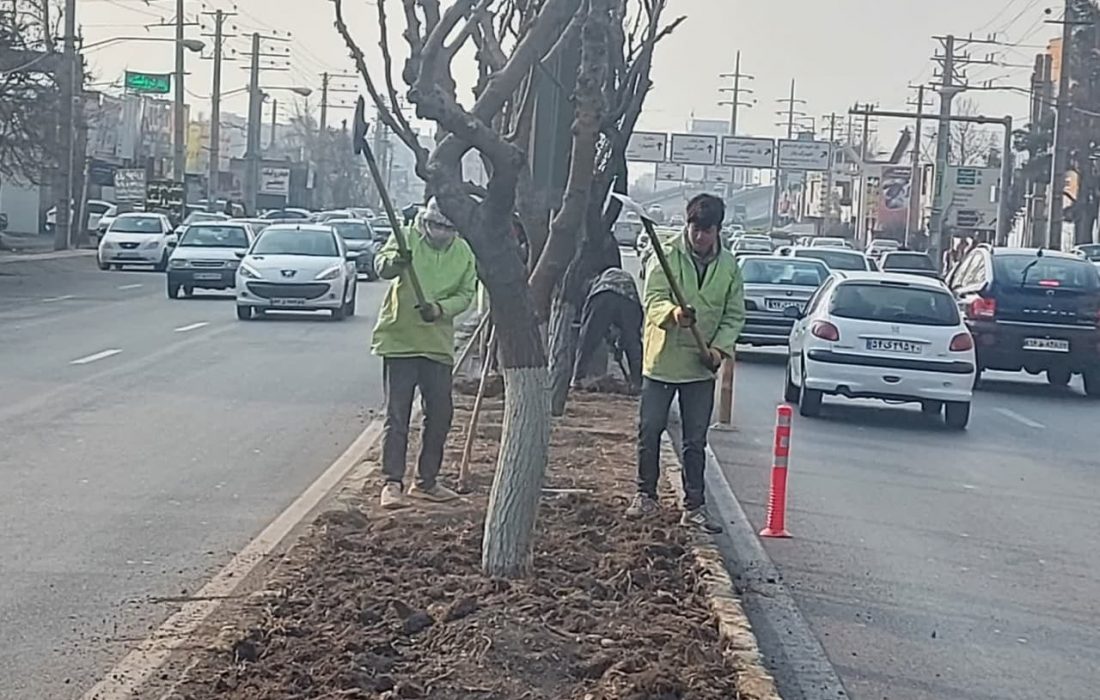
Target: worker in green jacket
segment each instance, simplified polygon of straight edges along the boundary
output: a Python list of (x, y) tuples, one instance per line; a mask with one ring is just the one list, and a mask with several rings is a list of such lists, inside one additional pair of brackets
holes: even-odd
[[(672, 398), (678, 397), (682, 429), (682, 453), (685, 500), (681, 524), (710, 533), (722, 532), (722, 527), (709, 517), (705, 509), (704, 476), (707, 435), (713, 408), (716, 372), (723, 360), (731, 358), (745, 318), (742, 277), (733, 256), (722, 247), (720, 234), (725, 214), (724, 200), (709, 194), (698, 195), (687, 204), (685, 231), (665, 249), (670, 268), (689, 306), (678, 306), (667, 276), (654, 256), (647, 271), (643, 303), (645, 307), (643, 374), (638, 435), (638, 491), (626, 514), (635, 519), (656, 512), (661, 436), (667, 428)], [(690, 330), (694, 324), (708, 344), (708, 356), (703, 358)]]
[[(434, 197), (406, 231), (409, 253), (402, 256), (393, 234), (378, 252), (375, 262), (379, 276), (392, 282), (382, 304), (373, 339), (373, 352), (382, 358), (385, 399), (385, 418), (382, 442), (382, 466), (385, 479), (380, 502), (385, 509), (403, 508), (408, 436), (414, 391), (419, 388), (424, 416), (416, 482), (408, 489), (407, 496), (441, 504), (458, 498), (456, 493), (437, 482), (453, 414), (452, 371), (454, 360), (454, 319), (468, 308), (475, 295), (476, 276), (474, 255), (466, 241), (457, 236), (457, 229), (441, 212)], [(420, 307), (407, 274), (402, 274), (413, 265), (427, 303)]]

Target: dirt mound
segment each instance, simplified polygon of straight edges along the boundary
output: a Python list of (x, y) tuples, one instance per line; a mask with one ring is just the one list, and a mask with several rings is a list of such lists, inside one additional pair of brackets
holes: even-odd
[[(645, 524), (624, 521), (622, 514), (633, 488), (633, 449), (628, 440), (636, 408), (630, 399), (579, 396), (555, 428), (531, 576), (523, 581), (488, 580), (479, 571), (484, 508), (497, 450), (491, 439), (479, 439), (473, 467), (475, 494), (456, 507), (420, 508), (385, 514), (375, 508), (376, 483), (343, 510), (326, 513), (290, 558), (272, 596), (258, 598), (240, 612), (238, 632), (222, 651), (201, 655), (174, 697), (192, 700), (280, 698), (412, 698), (480, 700), (674, 700), (737, 699), (736, 672), (722, 653), (722, 645), (701, 590), (699, 575), (673, 508)], [(499, 434), (499, 402), (489, 402), (482, 429), (485, 436)], [(463, 431), (455, 429), (448, 451), (451, 464), (458, 458)], [(455, 426), (463, 426), (468, 417), (460, 408)]]

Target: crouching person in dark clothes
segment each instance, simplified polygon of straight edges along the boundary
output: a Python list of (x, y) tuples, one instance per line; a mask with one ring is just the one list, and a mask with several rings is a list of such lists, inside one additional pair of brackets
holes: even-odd
[(578, 348), (572, 379), (572, 387), (577, 388), (585, 377), (594, 354), (602, 341), (608, 340), (615, 350), (617, 356), (625, 355), (629, 371), (628, 379), (632, 388), (636, 391), (640, 390), (642, 378), (642, 341), (641, 334), (643, 314), (640, 298), (632, 276), (620, 268), (608, 268), (592, 281), (582, 312)]
[[(433, 502), (447, 502), (458, 498), (456, 493), (437, 483), (453, 413), (452, 388), (452, 368), (454, 360), (454, 319), (468, 308), (475, 295), (476, 277), (474, 255), (466, 242), (457, 236), (457, 229), (441, 212), (434, 198), (405, 232), (410, 255), (403, 257), (392, 234), (375, 258), (380, 278), (393, 280), (382, 305), (373, 338), (373, 352), (383, 358), (383, 377), (385, 396), (385, 418), (382, 445), (383, 473), (386, 481), (381, 494), (381, 507), (392, 510), (404, 506), (407, 447), (414, 391), (419, 388), (424, 416), (416, 481), (408, 489), (407, 496)], [(426, 298), (426, 307), (419, 307), (407, 275), (402, 272), (411, 264), (414, 268)]]
[[(665, 247), (671, 271), (689, 306), (679, 307), (668, 280), (655, 255), (648, 268), (645, 287), (644, 364), (638, 435), (638, 492), (626, 514), (637, 519), (658, 509), (657, 494), (661, 437), (667, 427), (672, 398), (678, 398), (682, 428), (682, 474), (685, 499), (681, 524), (710, 533), (722, 532), (722, 527), (706, 514), (704, 476), (708, 430), (714, 403), (715, 372), (723, 359), (732, 357), (745, 317), (742, 276), (731, 253), (722, 248), (720, 234), (725, 212), (723, 200), (703, 193), (688, 203), (684, 235)], [(695, 324), (708, 345), (708, 359), (702, 358), (690, 329)]]

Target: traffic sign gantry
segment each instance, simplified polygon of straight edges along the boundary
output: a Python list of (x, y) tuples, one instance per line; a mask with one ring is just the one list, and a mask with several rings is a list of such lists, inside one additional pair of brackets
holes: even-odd
[(627, 161), (660, 163), (666, 161), (667, 134), (662, 133), (637, 131), (632, 133), (629, 139), (626, 151), (626, 157)]
[(765, 169), (774, 168), (775, 154), (775, 140), (768, 138), (738, 137), (728, 136), (723, 138), (722, 145), (722, 164), (726, 166)]
[(683, 165), (671, 163), (657, 163), (656, 168), (655, 179), (661, 181), (683, 181), (685, 178), (685, 168)]
[(813, 171), (828, 171), (830, 166), (832, 146), (828, 142), (789, 140), (780, 140), (778, 144), (778, 154), (777, 165), (779, 169)]
[(718, 137), (711, 135), (683, 134), (671, 134), (671, 154), (670, 161), (674, 163), (693, 165), (713, 165), (717, 164), (718, 148)]
[(706, 166), (704, 180), (709, 183), (718, 184), (727, 184), (732, 183), (734, 174), (734, 168), (729, 166), (721, 165), (716, 166)]

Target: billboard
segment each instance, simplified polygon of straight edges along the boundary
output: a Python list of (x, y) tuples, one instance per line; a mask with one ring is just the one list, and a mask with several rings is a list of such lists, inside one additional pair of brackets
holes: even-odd
[(908, 221), (912, 178), (912, 171), (910, 167), (896, 166), (885, 166), (882, 170), (878, 195), (877, 216), (878, 228), (883, 231), (904, 231)]

